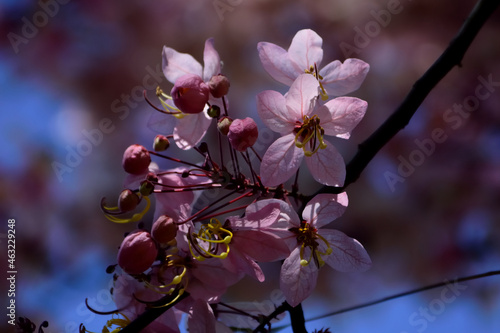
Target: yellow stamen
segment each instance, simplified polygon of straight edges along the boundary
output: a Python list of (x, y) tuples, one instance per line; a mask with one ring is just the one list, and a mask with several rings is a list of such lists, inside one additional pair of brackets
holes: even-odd
[[(296, 147), (303, 149), (305, 156), (311, 156), (315, 153), (320, 149), (325, 149), (327, 145), (326, 144), (323, 139), (324, 133), (324, 129), (320, 125), (320, 121), (319, 116), (315, 115), (310, 118), (308, 116), (304, 116), (302, 125), (296, 129), (295, 142)], [(308, 142), (312, 150), (307, 149)]]
[(318, 81), (320, 86), (321, 91), (320, 94), (323, 101), (326, 101), (328, 98), (329, 97), (326, 92), (322, 84), (321, 80), (323, 80), (323, 77), (320, 75), (319, 74), (316, 63), (313, 67), (313, 65), (310, 66), (310, 68), (305, 70), (305, 73), (313, 75)]
[[(108, 214), (104, 214), (106, 218), (112, 222), (117, 223), (123, 223), (136, 222), (140, 221), (145, 214), (149, 210), (151, 203), (149, 198), (145, 196), (141, 197), (144, 198), (147, 204), (143, 211), (139, 213), (135, 213), (132, 217), (128, 218), (120, 218), (116, 216)], [(117, 210), (115, 209), (119, 207), (105, 207), (105, 209), (110, 210)]]
[(182, 113), (178, 108), (173, 107), (165, 102), (164, 99), (168, 99), (172, 100), (172, 97), (164, 93), (160, 87), (157, 87), (156, 92), (156, 94), (161, 103), (163, 107), (166, 111), (164, 112), (172, 115), (178, 119), (182, 119), (186, 114)]
[[(201, 261), (211, 257), (223, 259), (227, 258), (230, 250), (229, 243), (231, 242), (233, 235), (231, 231), (223, 227), (223, 225), (216, 219), (211, 219), (209, 223), (202, 225), (198, 233), (192, 233), (192, 237), (193, 237), (189, 243), (191, 253), (194, 258)], [(227, 250), (218, 254), (218, 244), (225, 244)], [(208, 244), (208, 248), (207, 249), (200, 245), (199, 240)], [(193, 252), (193, 247), (196, 247), (197, 252), (201, 251), (198, 256)]]
[[(313, 227), (307, 222), (303, 221), (300, 227), (289, 229), (293, 232), (297, 234), (297, 241), (301, 244), (300, 253), (300, 265), (306, 267), (313, 259), (318, 269), (319, 268), (325, 265), (325, 261), (322, 256), (329, 255), (333, 252), (328, 241), (323, 237), (317, 233), (317, 229)], [(324, 242), (327, 248), (324, 252), (320, 252), (319, 249), (318, 239)], [(306, 247), (310, 248), (311, 252), (308, 259), (304, 258), (305, 252)]]

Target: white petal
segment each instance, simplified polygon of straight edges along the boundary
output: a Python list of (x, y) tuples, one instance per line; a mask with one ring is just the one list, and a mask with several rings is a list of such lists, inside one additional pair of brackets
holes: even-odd
[(297, 120), (302, 120), (289, 112), (286, 106), (286, 102), (285, 97), (278, 92), (269, 90), (257, 94), (257, 110), (259, 116), (266, 126), (272, 130), (281, 134), (291, 133), (294, 129)]
[(177, 120), (173, 135), (174, 135), (174, 139), (178, 147), (184, 150), (190, 149), (194, 146), (199, 143), (205, 134), (211, 123), (212, 119), (207, 115), (206, 110), (202, 112), (197, 114), (187, 114), (182, 118)]
[(214, 47), (214, 38), (210, 38), (205, 41), (204, 56), (204, 60), (203, 79), (206, 83), (210, 80), (212, 76), (219, 74), (221, 70), (220, 65), (220, 57), (218, 53)]

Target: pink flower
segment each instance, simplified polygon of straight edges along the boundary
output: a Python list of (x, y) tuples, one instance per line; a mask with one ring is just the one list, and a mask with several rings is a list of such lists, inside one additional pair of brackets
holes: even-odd
[(255, 278), (260, 282), (264, 281), (264, 275), (260, 267), (255, 261), (260, 262), (270, 262), (286, 258), (290, 252), (286, 244), (281, 237), (280, 231), (287, 235), (289, 233), (285, 230), (288, 226), (286, 222), (279, 225), (280, 221), (281, 207), (286, 203), (276, 199), (270, 199), (266, 200), (258, 201), (246, 207), (245, 217), (229, 217), (226, 223), (225, 227), (232, 232), (232, 239), (229, 245), (230, 251), (223, 263), (230, 270), (234, 272), (243, 272)]
[[(204, 57), (204, 67), (190, 55), (185, 53), (180, 53), (173, 49), (165, 46), (162, 53), (163, 63), (163, 72), (168, 81), (175, 84), (178, 79), (187, 74), (194, 75), (202, 78), (204, 83), (208, 83), (213, 76), (220, 73), (220, 58), (218, 53), (214, 48), (214, 43), (212, 37), (205, 42)], [(185, 150), (190, 149), (201, 141), (211, 123), (212, 118), (207, 115), (207, 106), (202, 112), (193, 114), (187, 113), (176, 115), (176, 123), (173, 131), (174, 139), (178, 147)], [(169, 109), (177, 109), (171, 100), (161, 101), (166, 104)], [(221, 106), (220, 102), (211, 97), (209, 100), (210, 104), (215, 104)]]
[(283, 136), (275, 141), (266, 151), (261, 164), (261, 172), (262, 182), (267, 186), (276, 186), (288, 180), (298, 169), (304, 156), (306, 156), (306, 163), (312, 175), (316, 181), (329, 186), (342, 186), (345, 179), (345, 166), (343, 158), (334, 146), (324, 139), (324, 135), (328, 135), (346, 139), (350, 137), (350, 131), (362, 120), (368, 104), (364, 101), (353, 97), (339, 97), (331, 100), (323, 105), (319, 103), (318, 98), (319, 83), (312, 75), (302, 74), (293, 83), (288, 93), (284, 96), (275, 91), (264, 91), (257, 96), (257, 109), (259, 115), (267, 127)]
[(310, 295), (316, 286), (318, 270), (326, 263), (331, 267), (341, 272), (366, 271), (371, 265), (371, 261), (366, 251), (358, 241), (337, 230), (321, 228), (342, 215), (348, 204), (347, 193), (342, 193), (337, 195), (329, 194), (320, 194), (314, 197), (306, 206), (302, 214), (302, 222), (296, 214), (289, 215), (289, 229), (293, 236), (286, 238), (292, 250), (291, 254), (282, 265), (280, 279), (280, 287), (283, 292), (288, 303), (292, 306), (296, 306)]
[(286, 50), (274, 44), (266, 42), (258, 43), (259, 56), (266, 71), (276, 80), (289, 86), (293, 83), (298, 76), (304, 73), (308, 73), (313, 75), (319, 80), (323, 95), (341, 96), (357, 90), (365, 78), (369, 70), (369, 65), (361, 60), (351, 58), (346, 60), (343, 64), (337, 60), (330, 63), (317, 72), (323, 58), (322, 39), (315, 31), (308, 29), (297, 31), (287, 52)]

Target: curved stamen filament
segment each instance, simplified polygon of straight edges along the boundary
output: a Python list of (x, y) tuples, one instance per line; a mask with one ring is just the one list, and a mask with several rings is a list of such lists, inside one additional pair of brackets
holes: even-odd
[(327, 100), (328, 98), (328, 96), (322, 84), (321, 80), (323, 80), (323, 78), (319, 73), (316, 62), (313, 67), (313, 65), (310, 66), (310, 68), (305, 70), (305, 73), (313, 75), (318, 81), (321, 90), (320, 94), (323, 101)]
[[(189, 240), (190, 251), (193, 257), (198, 260), (203, 260), (211, 257), (225, 259), (229, 253), (230, 249), (229, 244), (231, 242), (233, 235), (231, 231), (223, 227), (221, 223), (216, 219), (214, 218), (207, 224), (202, 225), (198, 233), (191, 233)], [(218, 244), (225, 244), (227, 250), (218, 254)], [(208, 248), (202, 247), (198, 241), (199, 240), (207, 244)], [(196, 255), (193, 251), (193, 246), (195, 251), (201, 255)]]
[[(322, 236), (317, 233), (317, 229), (313, 227), (307, 222), (303, 221), (300, 227), (289, 229), (297, 234), (297, 241), (301, 244), (300, 251), (300, 264), (303, 266), (307, 266), (313, 259), (318, 269), (326, 263), (322, 256), (330, 255), (333, 251), (328, 241)], [(320, 252), (319, 247), (318, 240), (322, 241), (326, 246), (325, 252)], [(310, 251), (309, 258), (305, 259), (305, 249), (309, 247)]]
[[(136, 222), (140, 221), (145, 214), (146, 214), (149, 209), (151, 205), (150, 199), (146, 196), (142, 196), (145, 200), (147, 204), (145, 208), (139, 213), (135, 213), (132, 217), (128, 218), (120, 218), (116, 216), (112, 215), (108, 213), (104, 214), (106, 218), (112, 222), (117, 223), (123, 223)], [(116, 210), (115, 207), (104, 207), (108, 210), (112, 211)]]

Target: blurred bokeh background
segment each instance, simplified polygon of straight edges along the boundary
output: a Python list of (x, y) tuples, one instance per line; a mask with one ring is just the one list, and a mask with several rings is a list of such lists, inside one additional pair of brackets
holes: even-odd
[[(285, 92), (286, 87), (273, 81), (260, 65), (256, 49), (258, 41), (270, 41), (286, 48), (298, 29), (311, 28), (323, 37), (324, 63), (353, 56), (370, 63), (371, 70), (361, 89), (351, 94), (369, 102), (367, 115), (348, 141), (334, 140), (347, 161), (355, 154), (357, 144), (370, 135), (399, 104), (415, 82), (446, 47), (474, 5), (475, 1), (320, 0), (316, 1), (276, 0), (153, 1), (1, 0), (0, 13), (0, 233), (2, 274), (7, 271), (6, 243), (7, 219), (16, 220), (16, 315), (27, 316), (37, 324), (47, 319), (51, 325), (45, 332), (74, 333), (82, 321), (91, 331), (100, 331), (106, 318), (91, 314), (84, 306), (86, 296), (99, 311), (114, 309), (108, 291), (111, 279), (104, 269), (116, 261), (116, 252), (124, 233), (134, 228), (107, 222), (99, 208), (101, 196), (116, 200), (126, 174), (121, 170), (121, 156), (126, 147), (135, 142), (149, 147), (156, 132), (151, 120), (154, 111), (142, 100), (141, 93), (145, 87), (153, 99), (157, 83), (168, 92), (171, 86), (161, 74), (161, 52), (163, 44), (191, 54), (201, 62), (204, 41), (211, 36), (224, 62), (223, 72), (231, 79), (230, 103), (233, 115), (255, 116), (255, 94), (268, 88)], [(350, 205), (345, 215), (332, 225), (362, 242), (372, 257), (374, 267), (364, 274), (342, 274), (328, 268), (321, 271), (317, 292), (303, 304), (306, 318), (428, 284), (500, 268), (500, 85), (491, 84), (488, 96), (477, 100), (477, 88), (484, 81), (500, 82), (500, 11), (486, 23), (464, 58), (461, 68), (455, 68), (430, 94), (409, 125), (378, 154), (355, 184), (348, 188)], [(374, 307), (307, 323), (309, 330), (331, 327), (332, 332), (497, 332), (500, 327), (500, 277), (492, 277), (461, 284), (461, 289), (446, 287), (395, 300)], [(278, 286), (275, 265), (265, 265), (268, 280), (262, 285), (247, 278), (230, 290), (227, 300), (266, 301)], [(427, 153), (414, 141), (431, 143), (432, 133), (440, 128), (444, 136)], [(5, 277), (0, 282), (3, 312), (8, 301)], [(0, 331), (12, 332), (4, 313)], [(469, 112), (456, 112), (461, 107)]]

